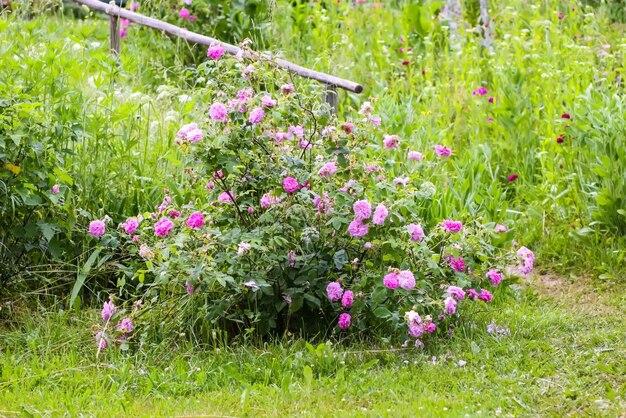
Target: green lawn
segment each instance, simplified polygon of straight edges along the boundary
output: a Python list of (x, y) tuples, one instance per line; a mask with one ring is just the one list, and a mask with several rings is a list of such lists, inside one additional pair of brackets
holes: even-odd
[[(621, 308), (626, 301), (624, 290), (595, 289), (586, 281), (569, 282), (561, 279), (545, 279), (519, 290), (514, 297), (481, 313), (475, 312), (476, 325), (462, 324), (449, 339), (435, 342), (424, 349), (361, 345), (345, 347), (340, 345), (309, 347), (302, 341), (279, 341), (263, 347), (202, 348), (185, 345), (183, 337), (178, 347), (135, 347), (132, 353), (106, 352), (97, 359), (89, 324), (97, 322), (97, 312), (77, 314), (44, 312), (20, 316), (17, 328), (2, 330), (1, 339), (0, 415), (58, 415), (139, 416), (172, 415), (203, 416), (353, 415), (378, 416), (489, 416), (572, 415), (617, 416), (626, 412), (626, 322)], [(485, 331), (491, 321), (510, 329), (511, 335), (493, 336)]]

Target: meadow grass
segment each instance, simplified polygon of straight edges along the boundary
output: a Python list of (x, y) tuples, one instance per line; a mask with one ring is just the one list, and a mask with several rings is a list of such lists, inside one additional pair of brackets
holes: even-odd
[[(0, 414), (46, 416), (89, 414), (95, 416), (275, 416), (294, 415), (317, 416), (569, 416), (574, 415), (617, 416), (626, 412), (626, 351), (622, 345), (626, 334), (626, 322), (620, 312), (626, 298), (623, 290), (595, 289), (589, 281), (572, 282), (548, 276), (529, 287), (518, 288), (512, 298), (472, 315), (472, 323), (461, 324), (453, 335), (423, 349), (382, 346), (371, 344), (314, 343), (285, 339), (262, 344), (194, 346), (183, 335), (175, 345), (135, 347), (127, 352), (105, 351), (98, 358), (90, 326), (98, 321), (98, 312), (31, 312), (16, 316), (14, 326), (2, 328), (0, 363)], [(510, 335), (488, 335), (485, 327), (492, 322), (510, 330)]]
[[(367, 88), (362, 96), (342, 94), (341, 115), (347, 115), (371, 96), (385, 126), (421, 151), (443, 142), (456, 153), (446, 169), (445, 187), (431, 209), (438, 216), (467, 216), (511, 223), (522, 241), (538, 249), (540, 269), (575, 273), (572, 280), (541, 280), (482, 312), (467, 312), (473, 322), (461, 324), (453, 335), (422, 350), (369, 342), (322, 344), (287, 339), (258, 344), (195, 346), (183, 335), (176, 344), (136, 346), (126, 352), (106, 351), (97, 358), (91, 326), (98, 322), (96, 311), (62, 311), (63, 303), (36, 311), (12, 311), (0, 330), (0, 416), (82, 415), (113, 416), (205, 415), (260, 416), (296, 415), (433, 416), (542, 416), (573, 415), (616, 416), (626, 414), (626, 324), (622, 311), (626, 299), (622, 289), (626, 255), (624, 201), (626, 161), (623, 72), (626, 56), (625, 28), (600, 9), (549, 0), (530, 5), (520, 0), (507, 0), (491, 11), (498, 30), (493, 54), (478, 45), (475, 35), (468, 35), (460, 50), (448, 47), (445, 29), (429, 17), (422, 23), (428, 32), (412, 37), (412, 2), (397, 1), (379, 9), (344, 5), (325, 9), (318, 3), (279, 1), (272, 25), (272, 44), (295, 62), (362, 82)], [(74, 176), (76, 205), (97, 214), (120, 217), (153, 207), (162, 197), (162, 188), (181, 189), (184, 168), (172, 138), (182, 121), (201, 120), (207, 104), (194, 81), (194, 68), (179, 58), (191, 47), (136, 26), (123, 43), (119, 66), (108, 54), (108, 21), (94, 16), (82, 21), (58, 16), (39, 16), (30, 20), (0, 19), (0, 84), (27, 91), (48, 109), (49, 121), (67, 129), (66, 170)], [(470, 93), (483, 84), (497, 100), (493, 107)], [(511, 330), (511, 336), (490, 336), (485, 329), (492, 321)], [(582, 271), (605, 280), (604, 286), (578, 278)], [(399, 53), (401, 35), (411, 41), (413, 53)], [(563, 147), (554, 142), (568, 123), (572, 125)], [(190, 198), (182, 191), (174, 196), (183, 204)], [(514, 184), (505, 180), (512, 172), (521, 176)], [(556, 11), (568, 11), (564, 20), (557, 19)], [(560, 119), (561, 113), (571, 113), (571, 122)]]

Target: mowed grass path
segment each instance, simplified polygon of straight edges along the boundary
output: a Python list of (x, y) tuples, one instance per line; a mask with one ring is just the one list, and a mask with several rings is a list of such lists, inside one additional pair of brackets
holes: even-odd
[[(293, 415), (318, 416), (579, 416), (624, 416), (626, 412), (626, 319), (622, 313), (626, 297), (624, 290), (594, 289), (588, 281), (573, 281), (544, 276), (519, 289), (515, 297), (482, 311), (473, 311), (473, 323), (462, 324), (449, 339), (432, 343), (425, 349), (358, 346), (343, 347), (339, 345), (308, 346), (302, 341), (281, 341), (259, 348), (199, 348), (183, 343), (172, 349), (162, 347), (138, 347), (132, 354), (109, 351), (97, 359), (90, 326), (97, 321), (97, 314), (47, 313), (22, 317), (18, 328), (3, 330), (0, 335), (0, 416), (60, 416), (64, 414), (98, 416), (278, 416)], [(486, 333), (486, 326), (492, 322), (510, 329), (511, 335), (496, 336)]]

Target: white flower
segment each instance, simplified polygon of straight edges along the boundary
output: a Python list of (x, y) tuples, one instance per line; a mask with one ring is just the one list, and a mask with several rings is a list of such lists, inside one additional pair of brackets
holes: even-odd
[(373, 111), (373, 107), (369, 101), (367, 101), (363, 103), (358, 113), (362, 115), (369, 115)]
[(404, 317), (406, 321), (410, 324), (410, 323), (414, 323), (418, 324), (422, 322), (420, 315), (416, 312), (416, 311), (413, 310), (406, 312)]
[(256, 291), (257, 290), (261, 288), (256, 284), (256, 282), (251, 280), (244, 283), (244, 287), (245, 286), (251, 289)]
[(240, 256), (242, 256), (246, 254), (252, 248), (250, 244), (243, 242), (241, 242), (238, 246), (237, 254)]

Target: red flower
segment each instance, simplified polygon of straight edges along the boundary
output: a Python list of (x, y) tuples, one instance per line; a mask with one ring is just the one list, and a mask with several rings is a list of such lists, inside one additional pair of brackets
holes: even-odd
[(510, 182), (515, 180), (519, 178), (519, 175), (517, 174), (512, 174), (508, 176), (507, 179)]

